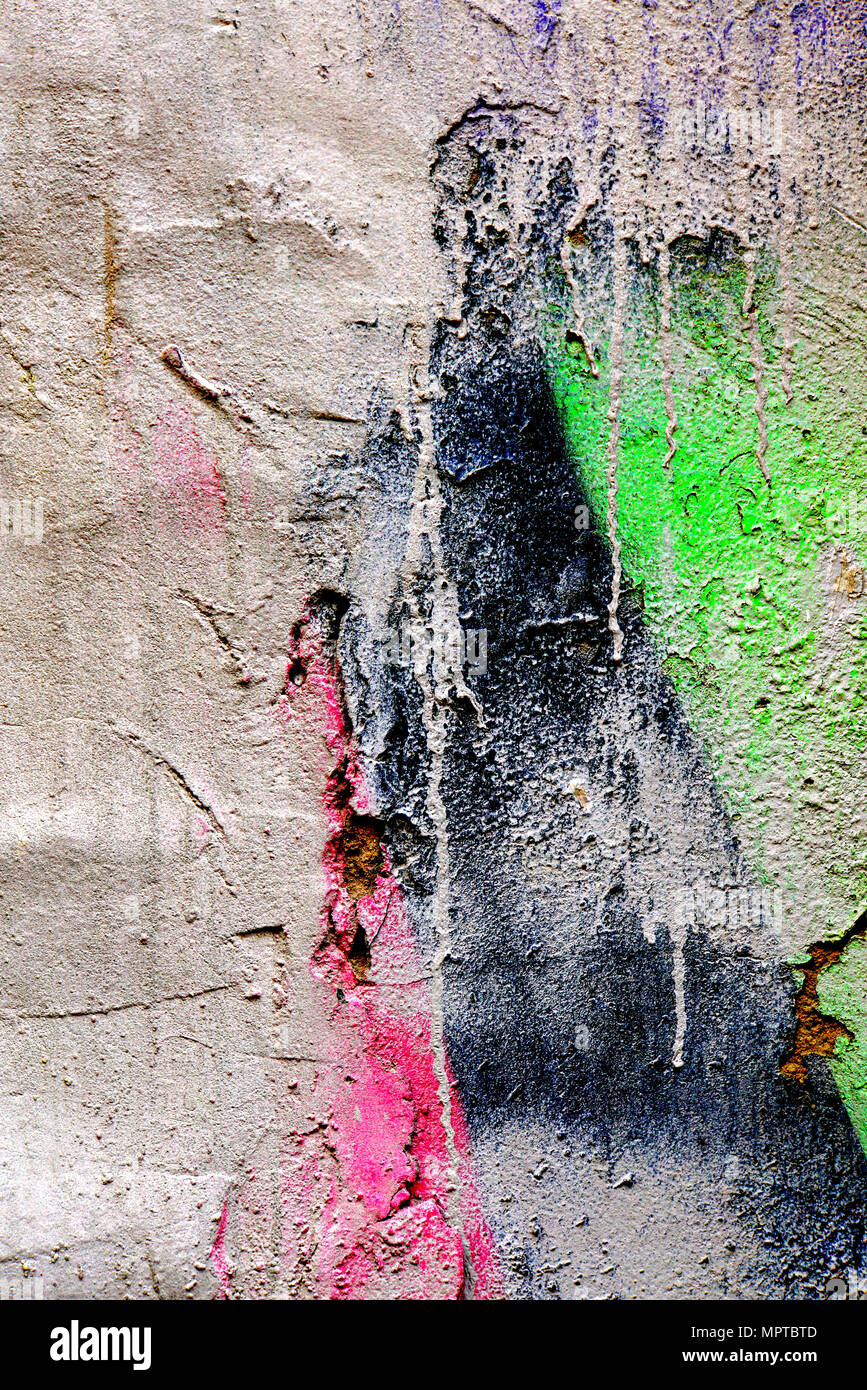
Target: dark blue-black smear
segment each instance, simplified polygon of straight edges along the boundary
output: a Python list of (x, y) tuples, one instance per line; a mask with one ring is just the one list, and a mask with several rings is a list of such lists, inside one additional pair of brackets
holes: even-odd
[[(818, 1297), (832, 1272), (861, 1265), (867, 1202), (867, 1164), (824, 1062), (810, 1060), (809, 1086), (792, 1086), (778, 1075), (793, 1040), (793, 985), (789, 969), (690, 931), (684, 949), (687, 1032), (682, 1069), (671, 1066), (676, 1024), (670, 934), (663, 915), (654, 945), (645, 938), (649, 904), (635, 900), (623, 878), (628, 861), (648, 852), (673, 829), (684, 838), (683, 880), (715, 872), (720, 882), (745, 882), (744, 858), (687, 720), (642, 628), (641, 596), (626, 586), (620, 617), (627, 638), (622, 666), (613, 664), (607, 621), (611, 568), (605, 539), (574, 524), (581, 497), (538, 351), (525, 344), (460, 342), (444, 329), (433, 363), (441, 388), (434, 418), (444, 508), (441, 533), (445, 567), (458, 586), (463, 625), (488, 630), (488, 674), (468, 677), (484, 706), (484, 730), (465, 701), (454, 701), (442, 787), (448, 815), (452, 952), (444, 970), (446, 1047), (472, 1137), (478, 1139), (512, 1126), (543, 1125), (616, 1165), (667, 1156), (714, 1178), (727, 1221), (741, 1223), (764, 1252), (751, 1289), (772, 1297)], [(381, 811), (384, 839), (427, 954), (433, 951), (430, 908), (436, 869), (436, 841), (425, 811), (429, 770), (418, 685), (411, 672), (379, 665), (363, 672), (352, 658), (352, 614), (343, 638), (344, 665), (361, 737), (371, 710), (387, 711), (385, 740), (368, 764)], [(630, 826), (623, 862), (601, 868), (594, 856), (594, 818), (567, 796), (540, 838), (550, 871), (529, 882), (509, 837), (538, 823), (540, 778), (550, 774), (557, 786), (578, 760), (589, 788), (605, 788), (606, 810)], [(391, 422), (377, 436), (371, 460), (388, 501), (390, 469), (406, 500), (406, 442)], [(690, 788), (684, 820), (670, 827), (644, 764)], [(528, 1295), (544, 1286), (527, 1270)]]
[[(661, 745), (675, 779), (691, 778), (696, 790), (692, 837), (716, 842), (734, 881), (743, 881), (743, 857), (680, 706), (642, 631), (639, 595), (627, 591), (619, 616), (627, 637), (622, 667), (613, 664), (607, 618), (611, 565), (601, 537), (574, 527), (579, 494), (539, 355), (533, 349), (477, 351), (443, 334), (437, 369), (444, 392), (436, 412), (437, 450), (446, 502), (442, 531), (445, 565), (458, 587), (468, 625), (488, 628), (488, 674), (478, 679), (487, 730), (483, 739), (471, 711), (460, 707), (454, 717), (443, 787), (448, 810), (454, 949), (446, 973), (447, 1050), (471, 1130), (477, 1135), (509, 1122), (539, 1119), (581, 1138), (614, 1163), (623, 1152), (671, 1152), (722, 1176), (736, 1155), (740, 1177), (731, 1190), (736, 1213), (766, 1242), (762, 1285), (771, 1296), (810, 1297), (823, 1290), (830, 1270), (860, 1263), (867, 1209), (867, 1164), (825, 1064), (815, 1063), (808, 1088), (791, 1087), (778, 1073), (794, 1037), (791, 972), (691, 931), (685, 946), (687, 1039), (683, 1069), (671, 1066), (675, 1021), (671, 944), (663, 924), (655, 945), (644, 938), (640, 909), (613, 871), (603, 894), (570, 903), (566, 922), (557, 892), (533, 887), (517, 874), (506, 831), (528, 820), (528, 791), (544, 768), (568, 768), (578, 749), (592, 781), (623, 808), (637, 802), (642, 743)], [(587, 823), (573, 820), (556, 827), (549, 846), (567, 878), (579, 863)], [(648, 826), (639, 825), (630, 857), (646, 849)], [(576, 1046), (576, 1022), (586, 1027), (592, 1046)], [(650, 835), (668, 831), (662, 805)], [(621, 744), (610, 730), (628, 725), (632, 735)]]
[[(683, 1068), (672, 1066), (676, 1027), (671, 935), (664, 908), (633, 887), (658, 881), (642, 868), (662, 848), (676, 881), (725, 885), (751, 881), (741, 849), (688, 721), (643, 629), (641, 593), (625, 581), (619, 616), (626, 636), (624, 661), (615, 666), (607, 624), (612, 569), (600, 518), (583, 530), (584, 508), (526, 303), (539, 288), (549, 304), (569, 298), (557, 279), (562, 241), (579, 201), (568, 157), (546, 162), (533, 147), (518, 113), (476, 109), (444, 139), (434, 176), (442, 194), (434, 233), (447, 254), (456, 235), (463, 266), (463, 325), (442, 324), (433, 348), (435, 452), (443, 498), (441, 537), (445, 569), (458, 588), (462, 625), (488, 631), (487, 675), (467, 676), (484, 706), (484, 729), (465, 700), (454, 700), (442, 786), (447, 809), (452, 952), (444, 967), (446, 1046), (472, 1136), (479, 1141), (524, 1127), (557, 1135), (614, 1166), (622, 1161), (707, 1174), (727, 1223), (739, 1222), (747, 1246), (763, 1253), (740, 1283), (752, 1296), (820, 1298), (831, 1273), (861, 1266), (867, 1205), (867, 1164), (825, 1063), (808, 1058), (809, 1084), (802, 1088), (783, 1081), (778, 1071), (794, 1040), (794, 986), (789, 969), (701, 930), (690, 931), (684, 946), (687, 1029)], [(391, 860), (428, 958), (435, 950), (430, 909), (436, 874), (436, 840), (426, 809), (430, 762), (421, 716), (421, 691), (411, 672), (369, 661), (360, 611), (349, 610), (340, 647), (349, 693)], [(385, 410), (369, 449), (368, 464), (391, 516), (407, 509), (411, 447)], [(390, 625), (413, 608), (424, 612), (435, 576), (430, 554), (409, 595), (394, 581)], [(592, 244), (602, 286), (612, 237), (604, 196), (578, 233)], [(586, 793), (604, 802), (584, 815), (576, 797), (561, 794), (575, 768)], [(511, 177), (524, 178), (520, 217), (510, 214)], [(545, 1289), (529, 1262), (525, 1275), (526, 1297)], [(599, 843), (624, 829), (622, 854)], [(614, 157), (604, 157), (602, 182), (614, 177)], [(662, 793), (666, 781), (678, 792), (667, 802)]]

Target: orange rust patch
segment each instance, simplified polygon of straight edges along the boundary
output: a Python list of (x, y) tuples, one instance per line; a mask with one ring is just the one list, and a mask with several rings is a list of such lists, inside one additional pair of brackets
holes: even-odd
[(343, 866), (343, 881), (350, 898), (357, 901), (372, 894), (383, 865), (383, 857), (379, 824), (374, 818), (349, 813), (341, 831), (337, 847)]
[(853, 1035), (847, 1027), (822, 1010), (818, 995), (818, 979), (823, 970), (837, 963), (852, 940), (867, 935), (867, 913), (863, 913), (843, 936), (834, 942), (820, 942), (809, 947), (810, 957), (808, 964), (800, 967), (804, 975), (804, 981), (796, 1000), (796, 1031), (793, 1049), (783, 1062), (780, 1069), (783, 1077), (804, 1085), (807, 1078), (806, 1058), (811, 1055), (827, 1058), (833, 1057), (839, 1039), (852, 1040)]
[(865, 571), (845, 554), (840, 560), (841, 571), (834, 583), (834, 589), (850, 600), (855, 600), (864, 596), (865, 592)]

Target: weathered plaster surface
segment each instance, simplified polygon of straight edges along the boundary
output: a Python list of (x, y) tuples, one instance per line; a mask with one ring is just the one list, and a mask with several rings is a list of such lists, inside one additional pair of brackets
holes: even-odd
[[(85, 4), (12, 6), (1, 32), (0, 480), (4, 499), (41, 499), (44, 535), (3, 534), (0, 727), (0, 1270), (39, 1269), (51, 1295), (94, 1297), (817, 1297), (835, 1271), (861, 1268), (867, 1188), (865, 1081), (863, 622), (867, 471), (863, 399), (865, 9), (861, 4), (387, 3)], [(678, 142), (679, 111), (782, 113), (781, 144)], [(472, 675), (438, 642), (460, 625), (488, 633), (487, 673)], [(395, 667), (383, 651), (402, 622), (435, 639), (431, 658)]]

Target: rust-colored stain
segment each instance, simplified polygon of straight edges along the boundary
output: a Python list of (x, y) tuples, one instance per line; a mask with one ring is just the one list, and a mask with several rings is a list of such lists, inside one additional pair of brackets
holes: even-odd
[[(329, 841), (325, 852), (349, 900), (348, 912), (334, 911), (338, 904), (334, 899), (327, 904), (326, 931), (313, 957), (321, 963), (333, 945), (345, 956), (359, 984), (366, 981), (371, 965), (371, 941), (358, 917), (357, 903), (374, 894), (386, 863), (382, 843), (383, 824), (373, 816), (357, 812), (351, 805), (357, 773), (351, 766), (348, 752), (344, 752), (326, 780), (325, 803), (338, 823)], [(339, 679), (334, 647), (337, 638), (341, 613), (339, 597), (321, 590), (316, 612), (312, 602), (306, 614), (292, 625), (283, 695), (290, 697), (293, 690), (305, 684), (315, 649), (311, 648), (308, 628), (313, 627), (315, 644), (322, 645), (328, 637), (332, 650), (329, 660), (334, 679)], [(351, 734), (351, 723), (347, 709), (343, 708), (340, 715), (342, 728)]]
[(833, 942), (820, 942), (809, 947), (810, 957), (808, 964), (798, 967), (804, 973), (804, 980), (796, 1001), (796, 1034), (793, 1048), (780, 1067), (782, 1076), (804, 1085), (807, 1079), (806, 1057), (810, 1056), (833, 1057), (839, 1039), (853, 1040), (851, 1031), (836, 1019), (823, 1012), (818, 995), (818, 979), (823, 970), (837, 963), (852, 940), (867, 933), (867, 913), (861, 915), (843, 937)]
[(375, 890), (377, 879), (383, 867), (383, 858), (380, 829), (375, 818), (349, 813), (340, 834), (338, 850), (343, 862), (343, 880), (352, 901), (357, 901), (372, 894)]
[(841, 561), (841, 573), (835, 581), (835, 589), (849, 599), (854, 600), (864, 596), (865, 590), (865, 570), (847, 558)]

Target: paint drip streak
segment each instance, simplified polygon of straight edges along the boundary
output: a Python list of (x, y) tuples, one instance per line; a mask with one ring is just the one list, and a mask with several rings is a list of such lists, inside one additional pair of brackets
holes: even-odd
[(782, 386), (787, 405), (791, 404), (794, 397), (792, 382), (792, 358), (794, 347), (794, 295), (791, 266), (792, 238), (794, 226), (794, 217), (790, 209), (784, 220), (779, 250), (779, 274), (782, 296), (783, 340), (781, 357), (782, 369)]
[(678, 422), (672, 384), (673, 380), (671, 318), (672, 302), (670, 276), (670, 251), (667, 243), (660, 248), (658, 265), (660, 294), (660, 346), (662, 362), (662, 383), (667, 417), (666, 436), (667, 452), (664, 461), (664, 467), (669, 476), (673, 475), (672, 463), (677, 451), (676, 433)]
[(613, 660), (617, 662), (622, 659), (623, 633), (618, 620), (618, 612), (622, 575), (621, 546), (617, 526), (618, 464), (620, 436), (620, 414), (623, 380), (623, 353), (626, 298), (626, 242), (621, 232), (615, 236), (614, 259), (614, 312), (610, 344), (610, 372), (608, 420), (609, 434), (607, 457), (607, 530), (612, 560), (612, 584), (608, 626), (613, 638)]
[(747, 280), (742, 316), (746, 317), (755, 392), (755, 410), (758, 427), (756, 458), (764, 479), (769, 485), (771, 481), (766, 459), (768, 442), (767, 419), (766, 411), (768, 395), (765, 379), (765, 366), (758, 326), (758, 314), (755, 302), (755, 253), (751, 250), (746, 254)]
[(683, 1050), (685, 1041), (687, 1024), (685, 1000), (685, 978), (684, 937), (685, 933), (681, 933), (675, 940), (673, 950), (673, 978), (675, 998), (676, 1029), (672, 1055), (672, 1066), (679, 1069), (684, 1065)]
[[(429, 370), (430, 332), (426, 325), (421, 328), (417, 359), (409, 365), (409, 384), (419, 436), (418, 461), (409, 536), (403, 570), (405, 590), (411, 594), (423, 563), (423, 536), (428, 540), (433, 572), (428, 591), (429, 615), (419, 614), (433, 632), (431, 671), (413, 666), (423, 696), (422, 717), (430, 761), (426, 807), (436, 832), (436, 883), (433, 906), (433, 922), (437, 945), (431, 967), (431, 1040), (434, 1072), (442, 1111), (449, 1166), (447, 1219), (459, 1226), (462, 1186), (444, 1038), (443, 966), (451, 950), (449, 877), (450, 867), (447, 813), (441, 789), (448, 734), (448, 709), (442, 702), (452, 688), (470, 701), (481, 721), (481, 711), (475, 696), (465, 684), (460, 667), (451, 665), (447, 654), (452, 649), (446, 637), (458, 624), (458, 594), (446, 575), (440, 537), (442, 501), (435, 464), (435, 447), (430, 401)], [(473, 1277), (472, 1265), (467, 1265), (470, 1285)]]

